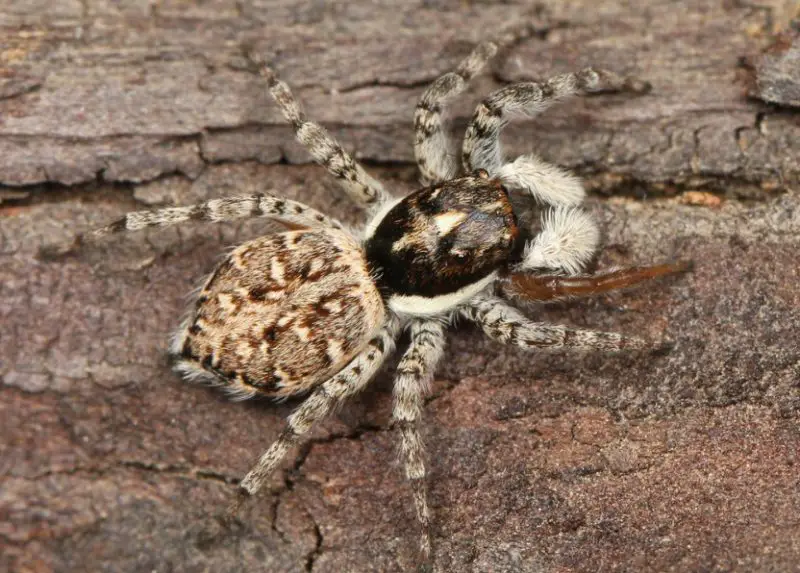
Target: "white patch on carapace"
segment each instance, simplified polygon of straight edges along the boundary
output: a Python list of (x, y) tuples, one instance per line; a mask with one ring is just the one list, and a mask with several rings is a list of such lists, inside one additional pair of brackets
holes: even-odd
[(398, 252), (408, 247), (414, 243), (416, 239), (413, 234), (407, 233), (402, 235), (399, 239), (392, 244), (392, 252)]
[(578, 274), (596, 251), (600, 237), (599, 229), (594, 221), (588, 214), (577, 208), (560, 207), (546, 211), (542, 217), (542, 230), (525, 248), (521, 265), (523, 269), (560, 269), (569, 274)]
[(440, 237), (446, 235), (463, 222), (468, 216), (466, 213), (458, 211), (449, 211), (433, 217), (434, 222), (439, 232)]
[(436, 248), (438, 239), (435, 235), (427, 233), (422, 233), (406, 232), (399, 239), (392, 243), (392, 252), (398, 252), (407, 249), (415, 250), (419, 252), (433, 252)]
[(439, 314), (452, 309), (466, 302), (484, 289), (496, 279), (496, 272), (491, 274), (476, 282), (465, 286), (455, 292), (431, 297), (415, 295), (392, 295), (389, 299), (387, 304), (390, 309), (397, 313), (413, 316), (429, 316)]
[(404, 198), (397, 198), (383, 204), (380, 208), (370, 220), (365, 227), (363, 233), (363, 240), (366, 241), (372, 237), (380, 223), (389, 212), (393, 208)]
[(501, 201), (496, 201), (491, 203), (479, 206), (478, 210), (485, 213), (493, 213), (497, 211), (505, 208), (505, 203)]

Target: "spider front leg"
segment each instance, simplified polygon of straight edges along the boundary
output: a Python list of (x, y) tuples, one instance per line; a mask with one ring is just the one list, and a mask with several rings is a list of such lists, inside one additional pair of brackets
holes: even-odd
[(398, 366), (396, 379), (394, 385), (394, 408), (393, 415), (401, 435), (401, 451), (404, 458), (406, 475), (411, 484), (417, 517), (421, 527), (421, 553), (425, 559), (429, 559), (431, 550), (430, 533), (430, 515), (427, 502), (426, 475), (424, 459), (424, 448), (420, 434), (419, 423), (421, 418), (424, 397), (429, 391), (429, 385), (437, 365), (443, 354), (445, 342), (445, 328), (439, 321), (416, 321), (411, 324), (410, 331), (411, 341)]
[(454, 71), (441, 76), (426, 89), (417, 104), (414, 116), (415, 135), (414, 140), (414, 151), (423, 184), (429, 184), (450, 179), (456, 176), (459, 167), (455, 157), (452, 143), (444, 129), (443, 114), (443, 106), (454, 97), (463, 92), (469, 82), (497, 52), (498, 46), (493, 42), (485, 42), (478, 45), (470, 54)]
[(652, 345), (645, 340), (637, 337), (631, 337), (620, 334), (570, 328), (566, 326), (532, 322), (518, 310), (499, 298), (487, 296), (482, 296), (475, 299), (460, 311), (462, 315), (480, 325), (487, 336), (502, 343), (528, 348), (560, 348), (565, 347), (597, 349), (607, 351), (618, 351), (628, 349), (642, 349)]
[(544, 111), (555, 103), (570, 96), (605, 91), (627, 90), (641, 93), (649, 90), (649, 84), (633, 78), (625, 78), (608, 71), (588, 68), (579, 72), (559, 75), (542, 82), (523, 82), (507, 86), (492, 93), (479, 104), (467, 129), (462, 148), (462, 161), (466, 172), (483, 169), (502, 180), (510, 187), (527, 191), (539, 200), (554, 205), (576, 205), (582, 201), (585, 193), (578, 179), (568, 173), (533, 156), (523, 156), (505, 165), (499, 140), (500, 131), (509, 121), (511, 114), (518, 113), (534, 116)]
[(399, 320), (392, 315), (385, 326), (345, 368), (316, 388), (306, 400), (289, 416), (285, 427), (278, 438), (260, 458), (256, 464), (241, 481), (236, 498), (229, 509), (227, 519), (233, 519), (244, 501), (256, 494), (290, 449), (301, 442), (317, 422), (323, 419), (339, 404), (361, 391), (375, 374), (394, 348), (399, 328)]
[(261, 73), (267, 80), (270, 92), (285, 118), (293, 127), (298, 141), (304, 145), (315, 161), (325, 167), (338, 181), (354, 202), (364, 207), (378, 208), (392, 198), (380, 183), (369, 175), (342, 147), (329, 133), (326, 129), (316, 123), (307, 120), (300, 104), (294, 96), (287, 84), (277, 78), (271, 69), (261, 65)]
[(443, 108), (451, 100), (464, 91), (470, 80), (491, 60), (501, 47), (529, 36), (535, 31), (533, 26), (527, 25), (515, 30), (511, 30), (496, 40), (481, 43), (460, 63), (454, 71), (444, 74), (434, 81), (423, 93), (416, 107), (414, 117), (414, 152), (424, 185), (447, 180), (456, 176), (459, 170), (456, 154), (445, 130), (443, 118)]

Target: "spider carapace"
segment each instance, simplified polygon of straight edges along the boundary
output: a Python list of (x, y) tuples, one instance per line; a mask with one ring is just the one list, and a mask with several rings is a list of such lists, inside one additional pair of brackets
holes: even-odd
[(403, 312), (419, 308), (409, 297), (424, 297), (429, 306), (440, 297), (467, 299), (484, 285), (508, 260), (519, 232), (516, 219), (508, 194), (499, 180), (490, 178), (484, 169), (474, 175), (451, 180), (414, 192), (392, 207), (375, 226), (367, 229), (365, 248), (368, 263), (375, 273), (377, 283), (384, 293), (390, 308)]

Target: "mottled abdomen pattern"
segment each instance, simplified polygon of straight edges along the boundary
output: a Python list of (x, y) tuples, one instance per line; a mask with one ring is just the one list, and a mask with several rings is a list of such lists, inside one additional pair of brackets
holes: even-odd
[(355, 239), (341, 231), (325, 229), (292, 231), (259, 238), (237, 247), (212, 274), (197, 297), (194, 309), (175, 338), (172, 349), (178, 360), (176, 367), (188, 378), (201, 378), (222, 383), (233, 393), (244, 398), (257, 393), (273, 397), (284, 397), (307, 391), (335, 374), (358, 353), (384, 322), (384, 304), (367, 268), (362, 249)]

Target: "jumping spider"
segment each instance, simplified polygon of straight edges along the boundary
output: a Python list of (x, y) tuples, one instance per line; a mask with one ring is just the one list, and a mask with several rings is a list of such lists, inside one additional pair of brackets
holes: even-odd
[[(650, 344), (639, 338), (533, 322), (503, 299), (543, 301), (611, 291), (686, 268), (682, 263), (584, 273), (599, 245), (598, 226), (580, 206), (585, 194), (578, 178), (529, 154), (508, 162), (502, 156), (498, 137), (513, 111), (534, 115), (568, 96), (606, 90), (646, 90), (645, 84), (592, 68), (538, 82), (517, 83), (497, 90), (479, 104), (466, 131), (461, 153), (462, 175), (444, 128), (442, 111), (446, 102), (464, 90), (469, 80), (495, 55), (503, 41), (481, 43), (454, 71), (439, 77), (424, 93), (416, 106), (414, 150), (424, 187), (403, 198), (394, 198), (319, 125), (307, 120), (289, 88), (265, 66), (260, 67), (272, 95), (300, 141), (357, 204), (370, 210), (364, 229), (354, 233), (334, 219), (296, 201), (265, 194), (217, 199), (192, 206), (133, 213), (95, 232), (93, 236), (197, 220), (215, 222), (262, 216), (287, 224), (292, 230), (257, 238), (235, 248), (207, 279), (171, 346), (177, 370), (188, 379), (220, 384), (237, 399), (259, 396), (282, 398), (311, 393), (289, 417), (285, 429), (241, 482), (233, 510), (256, 493), (292, 447), (340, 403), (362, 390), (383, 364), (403, 329), (410, 333), (410, 344), (399, 361), (394, 389), (394, 420), (400, 432), (402, 454), (422, 532), (421, 549), (427, 559), (431, 548), (423, 450), (419, 429), (423, 400), (444, 350), (446, 326), (459, 315), (477, 323), (491, 339), (525, 348), (579, 347), (610, 351), (645, 348)], [(543, 213), (539, 229), (511, 206), (510, 192), (537, 200)]]

